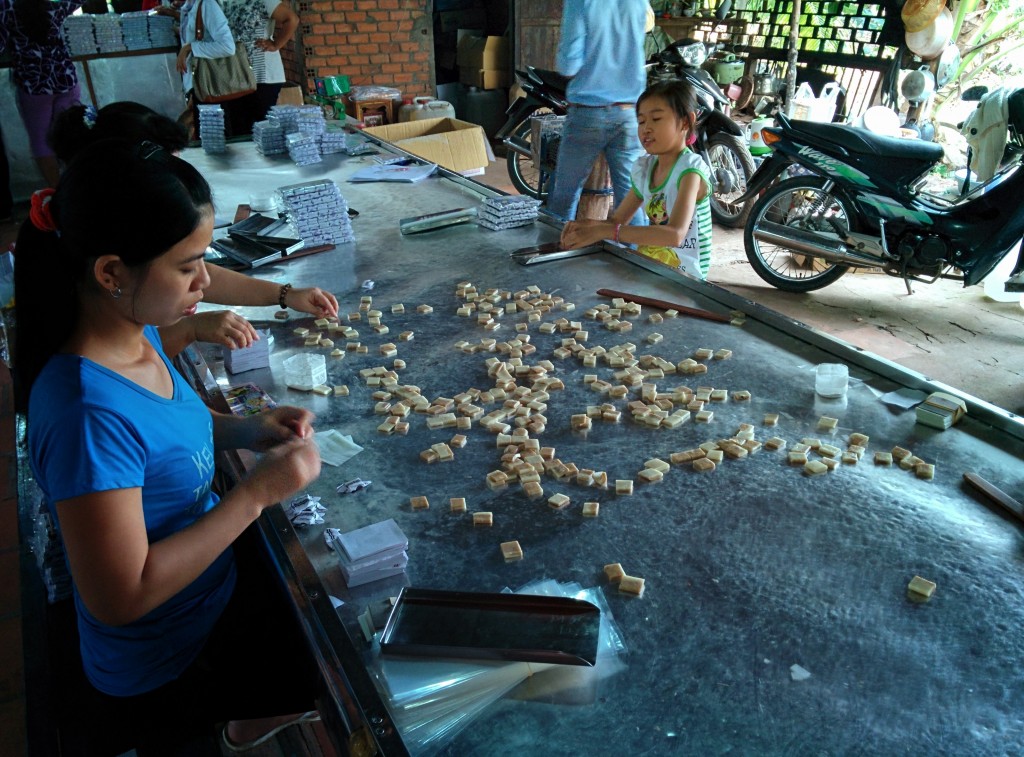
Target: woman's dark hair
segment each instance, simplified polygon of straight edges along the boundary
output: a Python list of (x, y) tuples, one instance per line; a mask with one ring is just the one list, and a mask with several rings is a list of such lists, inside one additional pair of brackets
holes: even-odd
[(95, 112), (94, 122), (91, 126), (87, 124), (87, 107), (80, 104), (61, 112), (55, 119), (48, 136), (49, 144), (60, 161), (67, 163), (85, 146), (99, 140), (117, 138), (137, 143), (148, 141), (156, 144), (170, 152), (180, 151), (188, 145), (188, 133), (184, 126), (144, 105), (129, 100), (109, 104)]
[(19, 30), (34, 43), (42, 45), (50, 41), (52, 35), (56, 34), (55, 40), (60, 40), (60, 30), (52, 31), (49, 10), (52, 4), (47, 0), (15, 0), (13, 5), (16, 19)]
[(698, 109), (698, 102), (693, 88), (684, 80), (673, 79), (658, 82), (647, 88), (639, 97), (636, 104), (637, 110), (648, 98), (657, 97), (662, 98), (676, 115), (692, 126)]
[(117, 254), (128, 267), (144, 270), (151, 262), (194, 232), (206, 215), (212, 212), (211, 189), (195, 167), (150, 143), (136, 144), (123, 140), (104, 140), (85, 147), (71, 162), (60, 179), (49, 205), (57, 232), (43, 232), (29, 219), (22, 224), (16, 245), (15, 286), (17, 324), (14, 349), (17, 409), (26, 411), (30, 388), (49, 358), (63, 346), (77, 327), (81, 294), (97, 284), (92, 279), (92, 262), (101, 255)]

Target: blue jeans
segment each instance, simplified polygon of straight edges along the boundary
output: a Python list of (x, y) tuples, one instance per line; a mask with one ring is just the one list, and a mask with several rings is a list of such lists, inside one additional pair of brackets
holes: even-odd
[[(599, 155), (603, 152), (609, 167), (614, 195), (614, 206), (618, 207), (631, 189), (630, 174), (635, 162), (644, 152), (637, 135), (637, 123), (634, 109), (610, 105), (599, 107), (586, 107), (570, 106), (564, 126), (559, 147), (554, 182), (547, 201), (548, 212), (564, 220), (574, 220), (583, 185)], [(646, 216), (639, 210), (633, 218), (633, 224), (646, 224)]]

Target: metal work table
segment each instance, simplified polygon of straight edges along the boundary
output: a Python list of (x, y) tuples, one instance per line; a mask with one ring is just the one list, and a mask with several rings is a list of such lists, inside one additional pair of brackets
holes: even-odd
[[(317, 414), (317, 428), (337, 427), (365, 449), (340, 468), (327, 467), (309, 492), (323, 497), (328, 526), (348, 530), (393, 517), (410, 539), (407, 575), (348, 590), (319, 525), (294, 531), (278, 509), (263, 517), (264, 527), (322, 664), (337, 710), (325, 714), (330, 725), (353, 733), (349, 746), (375, 741), (385, 754), (405, 751), (365, 672), (374, 657), (355, 620), (369, 603), (397, 594), (402, 586), (498, 592), (542, 577), (600, 587), (625, 640), (624, 669), (603, 679), (572, 703), (503, 697), (442, 751), (443, 755), (554, 754), (1010, 754), (1024, 750), (1022, 525), (967, 492), (960, 474), (974, 470), (1011, 493), (1024, 488), (1020, 421), (972, 399), (969, 416), (946, 433), (915, 424), (914, 410), (897, 411), (877, 397), (900, 386), (935, 389), (920, 377), (706, 284), (660, 276), (622, 250), (528, 267), (509, 262), (510, 250), (556, 239), (557, 231), (542, 224), (499, 233), (468, 224), (404, 238), (399, 234), (398, 219), (476, 204), (487, 189), (463, 180), (432, 178), (417, 184), (349, 184), (343, 179), (370, 158), (335, 159), (300, 169), (236, 144), (224, 158), (185, 151), (214, 185), (221, 214), (229, 216), (249, 192), (308, 179), (332, 177), (359, 216), (353, 220), (356, 244), (256, 270), (256, 276), (335, 291), (344, 315), (357, 311), (361, 295), (370, 294), (390, 333), (377, 336), (364, 320), (352, 324), (370, 352), (327, 359), (329, 385), (348, 384), (348, 398), (289, 391), (283, 384), (283, 360), (307, 349), (291, 330), (313, 326), (310, 316), (275, 321), (272, 307), (236, 309), (275, 336), (270, 369), (227, 376), (214, 348), (205, 347), (207, 389), (254, 382), (279, 402), (306, 406)], [(501, 329), (487, 332), (473, 318), (457, 317), (457, 282), (515, 292), (533, 285), (576, 305), (543, 316), (581, 321), (589, 347), (635, 343), (637, 354), (659, 355), (676, 364), (701, 347), (732, 349), (731, 359), (709, 361), (707, 374), (656, 379), (663, 392), (680, 385), (750, 390), (751, 401), (712, 403), (713, 421), (655, 430), (623, 418), (618, 424), (596, 421), (588, 434), (572, 431), (570, 416), (609, 399), (589, 390), (586, 374), (609, 378), (613, 370), (551, 355), (568, 333), (543, 334), (530, 323), (532, 353), (523, 362), (551, 360), (566, 389), (551, 392), (542, 441), (564, 462), (608, 472), (609, 479), (635, 479), (645, 461), (733, 435), (743, 422), (756, 426), (756, 439), (819, 437), (843, 447), (852, 431), (871, 436), (862, 462), (811, 479), (786, 463), (785, 453), (763, 450), (743, 460), (726, 460), (710, 475), (674, 465), (660, 484), (636, 484), (630, 497), (543, 477), (544, 499), (528, 500), (517, 483), (494, 493), (484, 476), (501, 465), (495, 436), (475, 424), (453, 462), (425, 464), (418, 453), (459, 431), (427, 429), (424, 415), (411, 414), (409, 434), (385, 436), (360, 369), (391, 365), (378, 346), (393, 341), (405, 363), (400, 382), (417, 385), (428, 399), (493, 386), (483, 361), (497, 353), (460, 351), (456, 341), (512, 340), (525, 314), (501, 316)], [(584, 316), (602, 286), (724, 313), (737, 308), (748, 314), (742, 327), (685, 317), (649, 323), (650, 307), (621, 335)], [(820, 401), (812, 392), (815, 363), (848, 362), (852, 382), (846, 401)], [(907, 470), (874, 466), (871, 455), (901, 445), (937, 467), (933, 481), (920, 480)], [(647, 583), (642, 599), (620, 594), (601, 571), (615, 561)], [(469, 511), (493, 511), (493, 528), (473, 528), (470, 515), (449, 513), (448, 498), (465, 496)], [(911, 603), (905, 589), (915, 574), (939, 584), (930, 603)], [(356, 476), (373, 481), (369, 488), (342, 498), (333, 487)], [(497, 545), (518, 539), (525, 559), (506, 565)], [(840, 418), (834, 436), (815, 430), (822, 414)], [(564, 511), (549, 508), (545, 498), (561, 491), (573, 500)], [(582, 518), (581, 502), (600, 501), (599, 518)], [(412, 511), (410, 497), (428, 496), (430, 510)], [(765, 413), (780, 413), (778, 427), (763, 427)], [(792, 664), (809, 671), (807, 680), (793, 680)], [(323, 591), (346, 602), (336, 614)], [(658, 345), (645, 341), (653, 331), (665, 335)]]

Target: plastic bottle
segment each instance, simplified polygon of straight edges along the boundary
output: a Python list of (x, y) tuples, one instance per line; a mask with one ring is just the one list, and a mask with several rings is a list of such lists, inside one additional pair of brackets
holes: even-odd
[(398, 122), (405, 122), (410, 120), (410, 112), (415, 109), (412, 96), (407, 96), (403, 97), (402, 104), (399, 109), (398, 118)]
[(427, 109), (427, 104), (431, 102), (434, 98), (427, 96), (421, 96), (413, 99), (413, 106), (409, 113), (409, 121), (421, 120), (434, 117)]

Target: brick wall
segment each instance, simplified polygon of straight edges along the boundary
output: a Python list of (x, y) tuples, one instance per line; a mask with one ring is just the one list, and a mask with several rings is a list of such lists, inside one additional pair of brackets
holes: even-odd
[(299, 0), (296, 4), (301, 24), (295, 43), (302, 46), (286, 55), (286, 64), (308, 91), (313, 91), (313, 77), (344, 74), (349, 76), (353, 85), (378, 85), (395, 87), (405, 95), (434, 94), (434, 75), (430, 0)]

